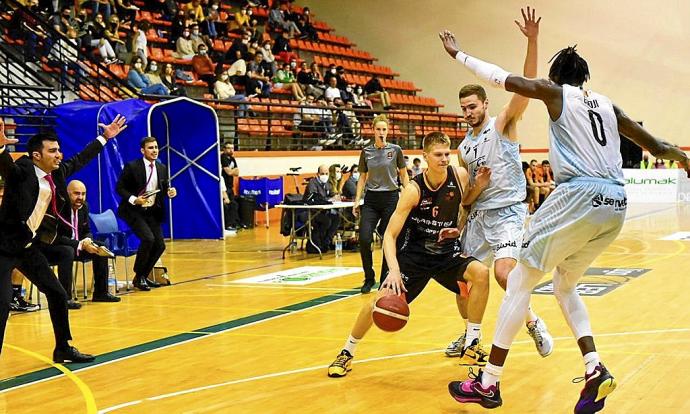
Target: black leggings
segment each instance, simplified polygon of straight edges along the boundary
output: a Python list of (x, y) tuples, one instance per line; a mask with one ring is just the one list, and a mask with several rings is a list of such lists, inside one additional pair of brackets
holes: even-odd
[[(391, 216), (395, 210), (400, 193), (396, 190), (394, 191), (367, 191), (365, 195), (364, 202), (360, 209), (361, 213), (360, 218), (359, 241), (361, 259), (366, 281), (375, 281), (376, 279), (373, 267), (372, 249), (373, 235), (376, 228), (383, 237)], [(381, 272), (379, 280), (383, 280), (388, 271), (388, 267), (384, 256), (382, 262)], [(376, 226), (380, 219), (379, 227)]]

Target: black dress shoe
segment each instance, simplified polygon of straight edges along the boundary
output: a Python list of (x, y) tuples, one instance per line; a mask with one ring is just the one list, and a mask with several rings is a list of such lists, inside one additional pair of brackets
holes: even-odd
[(161, 284), (151, 280), (147, 278), (145, 281), (148, 286), (152, 288), (158, 288), (162, 286)]
[(82, 306), (81, 304), (72, 299), (71, 299), (67, 301), (67, 308), (71, 310), (76, 310), (81, 308)]
[(142, 279), (136, 278), (133, 281), (133, 286), (138, 289), (142, 291), (150, 291), (150, 287), (148, 285), (146, 281), (146, 279)]
[(94, 302), (120, 302), (121, 298), (106, 292), (105, 294), (94, 294), (92, 300)]
[(366, 294), (370, 293), (372, 289), (375, 284), (375, 281), (373, 280), (365, 280), (364, 284), (363, 285), (360, 289), (360, 290), (362, 294)]
[(53, 361), (57, 363), (62, 363), (69, 362), (78, 363), (91, 362), (95, 360), (95, 356), (88, 354), (84, 354), (78, 351), (75, 347), (70, 346), (65, 349), (55, 349), (53, 355)]

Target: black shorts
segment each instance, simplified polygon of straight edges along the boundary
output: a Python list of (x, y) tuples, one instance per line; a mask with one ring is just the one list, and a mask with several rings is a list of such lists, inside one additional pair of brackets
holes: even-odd
[[(451, 258), (443, 259), (429, 255), (419, 256), (415, 257), (411, 255), (399, 255), (398, 260), (404, 285), (407, 290), (406, 295), (407, 302), (410, 303), (423, 291), (429, 280), (434, 279), (438, 283), (447, 289), (457, 294), (461, 294), (459, 283), (464, 281), (464, 274), (469, 264), (477, 259), (471, 256), (467, 257), (459, 256)], [(439, 263), (440, 260), (442, 263), (432, 268), (423, 268), (418, 263)]]

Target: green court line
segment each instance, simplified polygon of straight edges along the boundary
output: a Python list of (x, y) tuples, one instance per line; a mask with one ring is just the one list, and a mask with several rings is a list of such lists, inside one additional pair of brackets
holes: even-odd
[[(201, 328), (190, 332), (157, 339), (152, 341), (117, 350), (97, 356), (95, 361), (88, 363), (69, 363), (64, 366), (74, 372), (120, 359), (155, 350), (163, 347), (177, 344), (203, 336), (230, 330), (257, 322), (271, 319), (279, 316), (306, 309), (347, 297), (353, 296), (360, 293), (358, 289), (351, 289), (327, 295), (279, 308)], [(20, 386), (28, 385), (32, 383), (64, 375), (58, 369), (51, 367), (0, 380), (0, 392), (4, 392)]]

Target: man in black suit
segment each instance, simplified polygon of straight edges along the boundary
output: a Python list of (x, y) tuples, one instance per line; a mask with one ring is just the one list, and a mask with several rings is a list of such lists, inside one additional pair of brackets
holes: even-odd
[(165, 249), (161, 226), (164, 218), (164, 194), (171, 199), (177, 195), (175, 188), (169, 186), (167, 166), (157, 161), (159, 151), (156, 137), (145, 137), (141, 142), (141, 151), (143, 155), (143, 159), (134, 160), (126, 164), (117, 183), (117, 192), (122, 198), (118, 210), (118, 214), (129, 226), (141, 241), (136, 257), (134, 267), (135, 276), (133, 283), (136, 288), (143, 291), (149, 291), (151, 287), (160, 287), (159, 283), (146, 279)]
[(124, 118), (118, 115), (110, 126), (101, 125), (103, 133), (72, 158), (63, 162), (59, 144), (56, 136), (42, 133), (33, 136), (27, 144), (28, 156), (23, 156), (14, 163), (5, 146), (15, 144), (18, 140), (7, 138), (4, 133), (4, 122), (0, 119), (0, 175), (6, 179), (6, 190), (0, 210), (0, 302), (0, 347), (2, 343), (12, 295), (10, 276), (12, 269), (17, 268), (46, 295), (56, 341), (53, 357), (54, 362), (88, 362), (94, 360), (94, 356), (80, 353), (76, 348), (69, 345), (68, 341), (72, 339), (70, 331), (67, 306), (67, 294), (53, 273), (46, 258), (34, 244), (32, 240), (47, 210), (58, 216), (67, 199), (65, 179), (81, 168), (98, 155), (108, 140), (113, 138), (126, 127)]
[[(99, 255), (98, 245), (93, 242), (89, 221), (89, 208), (85, 201), (86, 197), (86, 188), (83, 182), (75, 179), (68, 184), (67, 189), (71, 206), (67, 221), (72, 225), (60, 222), (58, 229), (58, 236), (54, 244), (70, 247), (78, 258), (88, 259), (92, 261), (94, 285), (93, 302), (120, 302), (120, 298), (108, 292), (108, 260), (106, 256)], [(72, 288), (72, 277), (67, 280), (59, 279), (68, 295)]]

